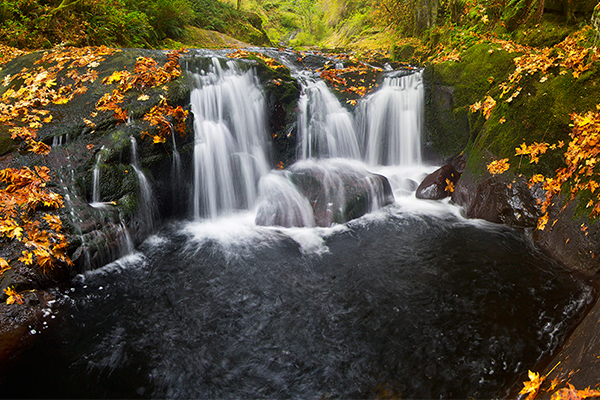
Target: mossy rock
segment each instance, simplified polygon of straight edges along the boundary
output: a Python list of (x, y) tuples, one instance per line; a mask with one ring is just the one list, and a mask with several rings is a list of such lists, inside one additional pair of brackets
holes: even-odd
[(498, 50), (498, 46), (483, 43), (472, 46), (463, 53), (459, 62), (449, 61), (427, 67), (425, 71), (426, 93), (426, 134), (425, 141), (432, 151), (444, 159), (458, 154), (474, 140), (482, 126), (472, 119), (469, 110), (470, 105), (484, 98), (486, 93), (509, 75), (515, 54), (510, 54), (502, 50)]

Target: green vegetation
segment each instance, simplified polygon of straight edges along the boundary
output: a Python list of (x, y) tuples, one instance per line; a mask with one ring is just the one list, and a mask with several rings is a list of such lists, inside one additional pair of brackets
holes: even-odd
[(0, 5), (0, 43), (13, 47), (30, 49), (47, 48), (60, 44), (77, 46), (104, 45), (119, 47), (160, 47), (178, 40), (185, 41), (188, 31), (198, 28), (202, 28), (229, 34), (249, 43), (260, 45), (270, 44), (261, 27), (261, 21), (256, 15), (236, 10), (230, 6), (215, 0), (77, 0), (73, 1), (41, 0), (1, 0)]

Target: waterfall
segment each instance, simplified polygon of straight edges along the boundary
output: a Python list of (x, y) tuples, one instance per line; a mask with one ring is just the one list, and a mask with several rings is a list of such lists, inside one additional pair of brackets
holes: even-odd
[(422, 73), (414, 73), (409, 75), (394, 77), (386, 77), (380, 89), (361, 102), (359, 109), (360, 130), (365, 148), (364, 159), (369, 165), (413, 165), (421, 163), (421, 144), (420, 139), (422, 122), (423, 94)]
[(256, 217), (256, 222), (258, 225), (271, 226), (275, 225), (287, 227), (312, 227), (316, 225), (312, 207), (309, 201), (291, 181), (288, 171), (274, 171), (260, 180), (259, 189), (261, 196), (264, 200), (259, 205)]
[(324, 82), (305, 72), (299, 71), (296, 75), (302, 86), (298, 116), (299, 142), (297, 150), (300, 160), (290, 167), (285, 174), (276, 172), (261, 180), (260, 191), (262, 200), (258, 208), (255, 222), (260, 225), (301, 226), (329, 226), (335, 223), (341, 223), (378, 209), (394, 201), (394, 188), (402, 195), (412, 194), (414, 181), (418, 181), (422, 173), (420, 147), (423, 99), (422, 77), (420, 72), (399, 77), (397, 72), (388, 73), (378, 90), (360, 101), (356, 109), (356, 118), (343, 106)]
[(92, 205), (96, 205), (100, 203), (101, 199), (100, 194), (100, 165), (102, 161), (102, 154), (104, 149), (103, 145), (101, 149), (97, 154), (96, 161), (93, 171), (92, 194)]
[(300, 111), (298, 123), (299, 129), (300, 155), (302, 159), (315, 158), (338, 157), (356, 159), (361, 157), (352, 115), (342, 106), (329, 89), (324, 81), (300, 76), (303, 88), (301, 96), (298, 103)]
[(172, 180), (173, 189), (180, 185), (181, 179), (181, 158), (177, 148), (175, 137), (175, 131), (171, 126), (171, 134), (173, 146), (173, 158), (171, 174), (173, 179)]
[(252, 208), (257, 200), (257, 184), (260, 177), (268, 173), (266, 133), (266, 107), (263, 94), (258, 85), (254, 70), (242, 71), (235, 61), (227, 61), (227, 68), (222, 67), (219, 59), (213, 57), (211, 66), (208, 71), (192, 75), (197, 87), (191, 92), (191, 102), (195, 131), (193, 213), (195, 218), (206, 217), (213, 217), (231, 212), (235, 210)]
[(358, 103), (356, 117), (343, 107), (324, 82), (301, 74), (298, 77), (303, 86), (302, 94), (299, 100), (299, 112), (298, 122), (300, 142), (298, 152), (301, 159), (318, 158), (332, 158), (337, 157), (363, 160), (370, 165), (413, 165), (421, 163), (420, 139), (422, 120), (423, 96), (422, 74), (417, 72), (412, 74), (403, 76), (388, 75), (378, 90)]
[(156, 211), (156, 205), (155, 205), (151, 187), (146, 176), (140, 169), (138, 164), (137, 143), (134, 137), (130, 136), (131, 148), (131, 165), (135, 172), (138, 179), (140, 199), (140, 206), (139, 208), (141, 215), (140, 215), (144, 229), (150, 232), (153, 228)]

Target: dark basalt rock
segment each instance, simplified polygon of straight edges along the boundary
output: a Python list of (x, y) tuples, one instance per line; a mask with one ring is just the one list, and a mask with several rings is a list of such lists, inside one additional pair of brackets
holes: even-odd
[(257, 225), (305, 226), (307, 220), (313, 221), (316, 226), (328, 227), (336, 223), (344, 223), (389, 204), (395, 200), (391, 187), (387, 178), (381, 175), (371, 173), (359, 167), (354, 166), (351, 162), (326, 160), (321, 162), (309, 161), (302, 161), (291, 166), (286, 177), (298, 191), (298, 195), (306, 200), (312, 209), (312, 218), (301, 218), (296, 215), (301, 207), (292, 207), (290, 200), (280, 201), (275, 197), (284, 197), (285, 193), (277, 193), (273, 190), (263, 194), (264, 200), (259, 206), (256, 221)]
[(293, 167), (291, 180), (308, 199), (313, 209), (316, 225), (325, 227), (335, 223), (343, 223), (361, 216), (382, 206), (388, 205), (394, 201), (392, 189), (387, 179), (383, 176), (366, 172), (362, 174), (357, 171), (350, 170), (344, 171), (333, 171), (311, 168)]
[(515, 227), (527, 228), (536, 226), (539, 212), (535, 206), (536, 200), (523, 178), (516, 178), (511, 180), (507, 177), (491, 177), (476, 184), (471, 183), (463, 178), (458, 184), (452, 196), (452, 200), (463, 207), (467, 217), (484, 219), (491, 222), (502, 223)]
[(440, 200), (446, 197), (450, 194), (446, 189), (448, 186), (448, 182), (455, 184), (457, 183), (461, 175), (452, 165), (448, 164), (443, 166), (426, 177), (417, 188), (416, 193), (416, 197), (419, 199)]

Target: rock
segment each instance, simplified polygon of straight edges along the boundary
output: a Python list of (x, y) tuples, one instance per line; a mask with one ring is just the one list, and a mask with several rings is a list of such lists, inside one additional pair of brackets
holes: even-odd
[(463, 176), (452, 194), (452, 201), (463, 207), (465, 213), (468, 218), (480, 218), (491, 222), (502, 223), (515, 227), (526, 228), (536, 227), (539, 212), (535, 206), (536, 201), (528, 187), (525, 179), (519, 177), (515, 178), (500, 176), (490, 177), (478, 183), (474, 183), (467, 177)]
[[(319, 161), (307, 160), (298, 162), (290, 167), (285, 177), (288, 183), (276, 183), (274, 177), (270, 176), (268, 186), (265, 181), (261, 191), (262, 200), (255, 220), (258, 225), (303, 226), (313, 225), (327, 227), (335, 223), (344, 223), (394, 202), (393, 192), (386, 177), (368, 172), (362, 165), (346, 160), (332, 159)], [(307, 216), (306, 208), (312, 209), (312, 216)]]
[(450, 192), (445, 189), (449, 186), (449, 182), (456, 185), (461, 175), (452, 165), (446, 164), (426, 177), (417, 188), (416, 193), (416, 197), (419, 199), (440, 200), (448, 196)]

